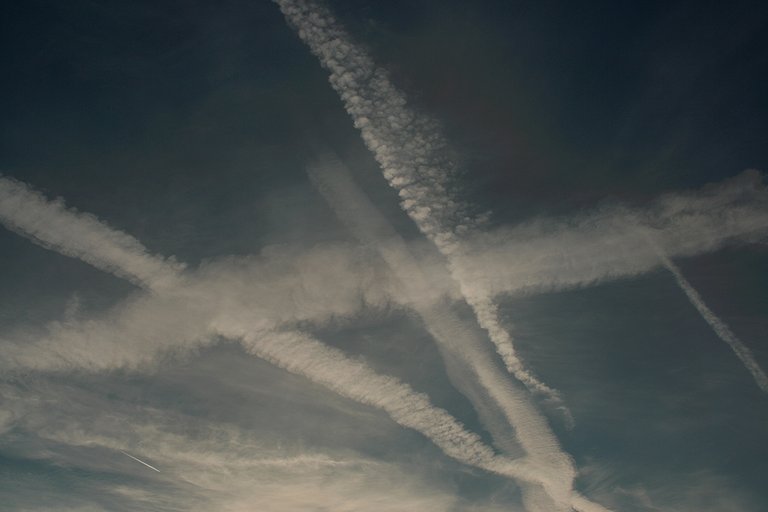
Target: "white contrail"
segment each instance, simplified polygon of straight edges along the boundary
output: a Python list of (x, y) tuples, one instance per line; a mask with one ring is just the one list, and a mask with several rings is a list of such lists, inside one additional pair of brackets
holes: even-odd
[(465, 261), (462, 265), (471, 281), (495, 295), (526, 294), (595, 285), (605, 281), (641, 275), (659, 267), (661, 260), (637, 227), (653, 232), (654, 243), (670, 258), (688, 257), (716, 250), (730, 243), (758, 242), (768, 234), (768, 191), (762, 182), (762, 175), (756, 171), (745, 171), (734, 177), (696, 190), (664, 194), (646, 206), (639, 208), (611, 206), (558, 218), (535, 218), (516, 225), (472, 234), (471, 238), (465, 241), (468, 251), (460, 256)]
[[(392, 377), (378, 375), (363, 363), (349, 358), (342, 352), (298, 332), (249, 333), (244, 329), (230, 325), (220, 331), (222, 335), (241, 340), (248, 351), (286, 370), (303, 376), (345, 397), (383, 410), (398, 424), (422, 433), (447, 455), (468, 465), (517, 480), (522, 483), (543, 487), (555, 507), (553, 511), (564, 512), (577, 505), (585, 512), (596, 512), (606, 510), (572, 491), (570, 482), (563, 474), (563, 468), (553, 466), (552, 461), (542, 461), (541, 452), (548, 451), (548, 447), (536, 446), (537, 451), (524, 458), (512, 459), (495, 454), (476, 434), (468, 431), (454, 418), (444, 410), (432, 405), (426, 395), (416, 392), (409, 386)], [(520, 418), (519, 428), (533, 429), (539, 425), (534, 411), (532, 417)], [(526, 413), (535, 409), (524, 404), (517, 404)], [(522, 395), (518, 394), (513, 398), (524, 402)]]
[[(476, 233), (462, 243), (468, 250), (457, 257), (468, 280), (489, 291), (491, 295), (529, 293), (592, 285), (608, 280), (639, 275), (658, 267), (659, 259), (654, 251), (649, 249), (647, 240), (628, 226), (652, 226), (656, 243), (671, 258), (692, 256), (716, 250), (731, 242), (758, 242), (768, 231), (768, 194), (758, 171), (746, 171), (735, 177), (692, 192), (665, 194), (647, 207), (638, 209), (606, 208), (565, 218), (539, 218), (511, 227)], [(173, 260), (148, 254), (147, 249), (133, 237), (109, 226), (91, 214), (76, 212), (65, 207), (62, 200), (49, 201), (30, 187), (13, 179), (0, 177), (0, 223), (41, 245), (127, 279), (147, 288), (160, 289), (175, 281), (171, 276), (180, 272), (184, 265)], [(445, 287), (444, 280), (433, 282), (439, 294), (459, 292)]]
[[(548, 474), (552, 465), (549, 459), (559, 457), (557, 450), (548, 450), (547, 443), (557, 446), (557, 440), (529, 434), (541, 429), (535, 414), (520, 426), (520, 435), (526, 446), (536, 448), (530, 457), (514, 460), (498, 455), (475, 434), (468, 431), (447, 412), (432, 405), (426, 395), (418, 393), (396, 379), (378, 375), (361, 362), (349, 358), (339, 351), (298, 333), (268, 333), (255, 336), (239, 331), (233, 336), (231, 326), (239, 318), (230, 311), (206, 314), (197, 311), (199, 303), (188, 303), (183, 293), (174, 293), (167, 296), (162, 288), (155, 298), (159, 301), (178, 303), (171, 310), (182, 318), (200, 318), (201, 322), (168, 323), (164, 315), (150, 315), (144, 320), (134, 317), (130, 325), (141, 324), (143, 330), (152, 331), (151, 322), (159, 323), (163, 338), (174, 338), (167, 328), (180, 329), (184, 339), (199, 344), (200, 340), (222, 334), (241, 340), (245, 347), (254, 354), (290, 371), (304, 376), (348, 398), (384, 410), (399, 424), (422, 433), (449, 456), (469, 465), (545, 488), (550, 495), (557, 496), (559, 504), (567, 504), (571, 495), (559, 480), (563, 473)], [(101, 236), (112, 237), (115, 232), (91, 216), (65, 210), (60, 203), (53, 204), (33, 196), (36, 208), (56, 224), (58, 215), (62, 216), (64, 223), (74, 224), (76, 233), (86, 226), (89, 236), (66, 241), (54, 238), (55, 243), (51, 242), (52, 234), (46, 233), (45, 242), (55, 249), (104, 266), (102, 261), (90, 254), (93, 240)], [(134, 275), (119, 265), (130, 265), (134, 260), (128, 250), (126, 258), (113, 258), (109, 263), (109, 270), (123, 276)], [(72, 329), (78, 340), (90, 329), (114, 331), (107, 326), (92, 321), (85, 324), (86, 330)], [(117, 362), (120, 358), (88, 357), (86, 366), (92, 368)], [(253, 318), (253, 312), (246, 307), (242, 309), (250, 325), (255, 325), (257, 331), (263, 328), (263, 319)], [(38, 233), (36, 223), (25, 221), (19, 223), (29, 232)], [(127, 456), (158, 472), (157, 468), (121, 450)], [(190, 277), (181, 287), (185, 290), (194, 286), (194, 276)], [(508, 402), (521, 401), (520, 396), (510, 396)], [(518, 407), (534, 409), (523, 401)], [(192, 312), (181, 314), (186, 307), (193, 307)], [(56, 340), (47, 340), (47, 345), (56, 346)], [(208, 304), (219, 304), (220, 300), (208, 300)], [(198, 295), (202, 292), (198, 287), (191, 295)], [(569, 467), (570, 461), (565, 457), (563, 464)], [(147, 313), (146, 309), (140, 308), (138, 313)], [(486, 378), (482, 385), (490, 386)], [(227, 325), (226, 329), (221, 328), (221, 322)], [(542, 461), (549, 462), (542, 469)], [(70, 357), (69, 363), (78, 363)], [(205, 320), (210, 316), (217, 320)]]
[[(552, 480), (565, 487), (556, 492), (570, 494), (574, 471), (570, 457), (562, 451), (556, 438), (544, 419), (532, 405), (526, 393), (514, 386), (508, 385), (504, 376), (484, 348), (481, 340), (460, 320), (444, 302), (429, 303), (421, 299), (429, 285), (418, 263), (403, 240), (354, 183), (342, 163), (329, 157), (308, 167), (310, 177), (329, 204), (360, 241), (372, 247), (379, 253), (402, 284), (406, 297), (413, 297), (411, 303), (446, 357), (457, 359), (479, 380), (484, 396), (489, 396), (505, 416), (506, 421), (513, 429), (520, 446), (525, 452), (532, 468), (549, 475)], [(488, 404), (473, 396), (471, 387), (468, 396), (480, 413)], [(492, 425), (486, 425), (496, 438), (504, 435)]]
[(122, 450), (120, 450), (120, 452), (134, 460), (157, 472), (160, 472), (160, 470), (149, 464), (143, 461), (138, 458), (131, 455)]
[(559, 393), (540, 381), (527, 370), (517, 354), (511, 337), (501, 324), (497, 309), (488, 290), (478, 287), (469, 280), (458, 256), (463, 252), (462, 237), (483, 223), (482, 217), (472, 215), (468, 206), (458, 201), (449, 189), (457, 169), (450, 156), (450, 151), (435, 123), (423, 116), (416, 115), (407, 108), (404, 96), (392, 85), (383, 69), (377, 67), (363, 49), (355, 44), (329, 11), (316, 3), (302, 0), (275, 0), (290, 23), (295, 25), (299, 36), (330, 72), (330, 83), (339, 95), (368, 147), (373, 153), (390, 185), (399, 192), (402, 207), (419, 228), (448, 260), (450, 270), (468, 304), (472, 307), (479, 323), (489, 334), (508, 370), (530, 390), (544, 395), (557, 404), (562, 402)]
[[(495, 306), (486, 290), (473, 288), (454, 258), (462, 252), (461, 241), (462, 235), (482, 222), (467, 214), (468, 208), (455, 200), (448, 188), (453, 167), (446, 145), (435, 126), (428, 120), (415, 115), (405, 107), (405, 100), (389, 81), (384, 71), (376, 67), (364, 51), (355, 45), (329, 12), (316, 4), (299, 0), (276, 0), (288, 21), (296, 27), (299, 36), (330, 72), (330, 81), (381, 167), (390, 185), (398, 191), (402, 201), (401, 205), (419, 228), (448, 260), (450, 269), (468, 303), (473, 309), (481, 326), (487, 330), (508, 370), (529, 389), (546, 395), (556, 402), (560, 400), (558, 393), (539, 381), (526, 370), (515, 351), (511, 338), (501, 326)], [(544, 457), (548, 469), (556, 469), (559, 474), (543, 486), (557, 510), (570, 508), (574, 473), (572, 464), (559, 449), (556, 439), (554, 446), (542, 446), (551, 436), (540, 435), (533, 426), (528, 432), (534, 434), (520, 444), (530, 443), (526, 450), (531, 458)], [(539, 422), (540, 415), (531, 407), (531, 414), (515, 419), (521, 423), (539, 423), (548, 432), (546, 421)], [(524, 403), (519, 402), (504, 404), (512, 410), (520, 410)], [(491, 382), (482, 382), (489, 389)], [(527, 430), (518, 429), (518, 436)]]
[[(328, 155), (309, 166), (308, 171), (310, 178), (340, 219), (362, 243), (373, 248), (380, 254), (400, 283), (406, 299), (421, 317), (430, 333), (441, 347), (452, 352), (454, 356), (463, 357), (466, 363), (474, 362), (473, 372), (492, 375), (497, 373), (496, 364), (488, 357), (476, 332), (468, 327), (440, 297), (429, 296), (433, 286), (428, 281), (423, 266), (416, 259), (406, 243), (354, 182), (344, 164), (334, 157)], [(568, 425), (572, 425), (573, 420), (569, 410), (561, 405), (560, 409)], [(492, 396), (496, 400), (498, 406), (498, 397)]]
[(161, 290), (175, 283), (184, 266), (171, 258), (165, 259), (150, 255), (147, 249), (137, 240), (128, 234), (111, 228), (91, 214), (83, 213), (67, 207), (62, 200), (49, 200), (25, 184), (15, 180), (0, 176), (0, 220), (7, 228), (31, 239), (40, 245), (68, 256), (80, 259), (96, 267), (140, 285), (155, 290)]
[(663, 265), (673, 276), (676, 282), (699, 313), (720, 339), (729, 345), (732, 350), (750, 373), (758, 387), (764, 392), (768, 393), (768, 377), (756, 361), (752, 352), (710, 308), (706, 304), (698, 292), (683, 275), (679, 267), (662, 251), (651, 240), (651, 244), (656, 250)]

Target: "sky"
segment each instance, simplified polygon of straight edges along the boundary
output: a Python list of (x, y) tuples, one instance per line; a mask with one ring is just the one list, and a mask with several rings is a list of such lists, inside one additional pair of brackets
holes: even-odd
[(245, 0), (152, 2), (30, 1), (5, 6), (0, 29), (0, 225), (0, 509), (33, 512), (174, 511), (703, 512), (767, 510), (768, 460), (768, 144), (768, 10), (762, 2), (609, 2)]

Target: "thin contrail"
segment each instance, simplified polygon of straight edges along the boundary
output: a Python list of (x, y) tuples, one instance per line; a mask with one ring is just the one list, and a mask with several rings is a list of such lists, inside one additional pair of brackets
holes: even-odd
[(758, 387), (764, 392), (768, 393), (768, 377), (756, 361), (752, 352), (706, 304), (698, 292), (683, 275), (680, 269), (652, 240), (651, 245), (656, 249), (658, 255), (663, 265), (673, 276), (678, 285), (701, 316), (710, 326), (719, 338), (726, 343), (736, 355), (750, 373)]
[(507, 369), (531, 391), (542, 394), (558, 405), (563, 404), (560, 394), (539, 380), (526, 368), (516, 351), (512, 338), (501, 324), (497, 307), (489, 291), (479, 287), (469, 279), (460, 258), (465, 249), (461, 243), (464, 236), (484, 223), (482, 216), (473, 215), (469, 206), (457, 200), (451, 189), (453, 176), (458, 172), (447, 144), (433, 121), (410, 110), (404, 97), (389, 80), (385, 71), (377, 67), (367, 53), (354, 42), (329, 11), (316, 3), (302, 0), (275, 0), (289, 22), (296, 27), (299, 36), (330, 73), (330, 82), (341, 98), (349, 115), (379, 164), (388, 183), (398, 191), (403, 209), (422, 232), (448, 260), (450, 270), (466, 301), (473, 310), (479, 323), (488, 333)]
[(160, 470), (149, 464), (143, 461), (138, 458), (131, 455), (122, 450), (120, 450), (120, 452), (134, 460), (157, 472), (160, 472)]

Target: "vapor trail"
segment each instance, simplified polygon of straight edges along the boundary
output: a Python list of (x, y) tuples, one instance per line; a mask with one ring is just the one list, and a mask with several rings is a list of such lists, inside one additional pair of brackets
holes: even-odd
[(750, 373), (758, 387), (764, 392), (768, 393), (768, 378), (755, 359), (752, 352), (731, 330), (706, 304), (698, 292), (683, 275), (679, 267), (665, 254), (655, 246), (659, 257), (663, 265), (673, 276), (676, 282), (699, 313), (720, 339), (729, 345), (732, 350)]
[[(560, 480), (562, 471), (551, 474), (552, 459), (560, 457), (568, 469), (570, 461), (556, 450), (546, 451), (548, 442), (557, 448), (557, 440), (536, 436), (525, 445), (535, 444), (535, 456), (514, 460), (497, 454), (447, 412), (432, 405), (426, 395), (419, 393), (397, 379), (376, 374), (362, 362), (351, 359), (341, 352), (297, 332), (263, 332), (264, 320), (245, 307), (246, 318), (239, 317), (230, 311), (209, 311), (210, 319), (197, 323), (182, 322), (181, 331), (185, 340), (193, 340), (196, 347), (202, 339), (223, 335), (239, 340), (251, 353), (287, 370), (305, 377), (357, 402), (382, 409), (399, 424), (423, 434), (447, 455), (466, 464), (534, 485), (542, 486), (565, 507), (572, 496)], [(165, 261), (147, 256), (139, 243), (127, 235), (113, 230), (94, 217), (65, 209), (61, 201), (49, 202), (24, 185), (8, 181), (5, 191), (11, 193), (2, 204), (13, 226), (54, 249), (106, 268), (120, 276), (136, 276), (135, 263)], [(154, 297), (158, 300), (173, 302), (176, 316), (200, 318), (199, 304), (185, 302), (189, 299), (182, 293), (167, 294), (162, 286)], [(528, 429), (520, 427), (520, 437), (525, 440), (530, 433), (546, 427), (545, 422), (539, 425), (534, 409), (518, 396), (509, 396), (509, 403), (522, 402), (517, 407), (530, 408), (534, 415), (522, 414)], [(147, 319), (135, 318), (146, 330), (152, 331), (152, 323), (157, 323), (163, 338), (173, 337), (163, 316), (160, 321), (152, 314)], [(121, 246), (116, 258), (109, 252), (99, 252), (99, 237), (109, 246), (109, 240), (130, 241)], [(64, 226), (76, 234), (70, 239), (62, 238), (39, 221), (41, 217), (54, 226)], [(202, 292), (200, 288), (193, 290), (197, 276), (191, 275), (182, 283), (177, 283), (177, 291), (190, 289), (193, 296)], [(14, 216), (9, 205), (21, 199), (29, 200), (33, 207)], [(86, 358), (85, 367), (93, 368), (114, 363), (115, 359)], [(169, 276), (158, 272), (147, 284), (176, 278), (177, 272), (168, 269)], [(90, 329), (98, 330), (108, 327), (92, 321), (85, 323), (86, 331), (73, 330), (84, 335)], [(157, 468), (121, 450), (123, 454), (158, 472)], [(220, 303), (215, 293), (211, 293), (209, 304)], [(248, 325), (249, 329), (233, 328), (233, 325)], [(490, 386), (487, 377), (482, 385)], [(55, 340), (47, 340), (49, 344), (56, 345)]]
[(61, 199), (49, 200), (22, 182), (0, 176), (0, 223), (40, 245), (71, 257), (77, 258), (98, 268), (150, 289), (161, 290), (175, 283), (184, 267), (172, 258), (167, 259), (154, 256), (134, 237), (110, 227), (91, 214), (79, 212), (66, 206)]
[(431, 404), (427, 396), (394, 378), (377, 374), (361, 361), (351, 359), (342, 352), (298, 332), (249, 333), (245, 326), (235, 327), (229, 325), (220, 334), (235, 339), (240, 339), (248, 351), (292, 373), (303, 376), (345, 397), (383, 410), (398, 424), (421, 433), (430, 440), (448, 456), (468, 465), (517, 480), (526, 485), (542, 486), (553, 503), (553, 512), (566, 512), (572, 507), (585, 512), (602, 512), (606, 510), (575, 492), (561, 480), (562, 473), (552, 472), (552, 467), (542, 467), (539, 459), (532, 457), (513, 459), (498, 455), (475, 434), (468, 431), (446, 411)]
[(549, 507), (569, 502), (575, 473), (570, 457), (564, 453), (546, 421), (531, 403), (527, 394), (517, 386), (511, 385), (483, 347), (482, 340), (457, 317), (444, 301), (427, 302), (422, 299), (429, 287), (425, 274), (404, 241), (355, 184), (341, 162), (328, 156), (307, 168), (311, 179), (341, 220), (359, 240), (378, 252), (401, 283), (407, 298), (411, 298), (412, 305), (439, 346), (445, 359), (459, 365), (459, 373), (469, 373), (479, 380), (482, 398), (490, 397), (492, 404), (478, 397), (472, 385), (460, 381), (458, 386), (473, 403), (496, 440), (505, 445), (504, 432), (492, 424), (486, 423), (489, 405), (502, 411), (508, 425), (512, 427), (517, 441), (525, 453), (531, 473), (525, 477), (544, 486), (555, 504), (549, 503)]
[[(339, 218), (361, 242), (377, 251), (401, 284), (406, 300), (420, 315), (430, 333), (441, 347), (452, 351), (454, 356), (464, 357), (469, 362), (474, 362), (473, 372), (491, 375), (497, 372), (496, 364), (484, 353), (483, 342), (471, 328), (464, 324), (439, 295), (431, 295), (435, 278), (429, 279), (423, 265), (416, 258), (408, 245), (354, 182), (349, 172), (341, 161), (334, 157), (327, 155), (308, 167), (308, 173), (312, 181)], [(573, 420), (567, 408), (560, 407), (567, 424), (572, 425)]]
[(497, 308), (488, 290), (480, 288), (469, 280), (458, 256), (466, 249), (462, 245), (463, 236), (484, 223), (483, 217), (472, 214), (468, 205), (458, 201), (450, 189), (457, 169), (450, 156), (451, 152), (435, 123), (423, 116), (416, 115), (406, 107), (406, 99), (390, 82), (385, 71), (377, 67), (363, 49), (355, 44), (329, 11), (316, 3), (302, 0), (275, 0), (289, 22), (295, 26), (299, 36), (330, 72), (330, 81), (379, 164), (387, 181), (400, 195), (401, 205), (423, 234), (428, 237), (448, 260), (449, 268), (465, 299), (474, 311), (480, 325), (486, 330), (510, 373), (532, 391), (543, 394), (558, 405), (562, 402), (559, 393), (540, 381), (527, 370), (517, 354), (511, 337), (501, 325)]
[(697, 190), (665, 193), (646, 206), (632, 208), (618, 205), (608, 206), (563, 217), (534, 218), (516, 225), (475, 233), (465, 241), (468, 251), (461, 256), (469, 280), (494, 295), (527, 294), (595, 285), (606, 281), (637, 276), (658, 268), (661, 264), (659, 256), (639, 230), (652, 233), (654, 242), (669, 258), (688, 257), (716, 250), (733, 242), (748, 243), (763, 240), (768, 232), (768, 192), (758, 171), (747, 170), (729, 179), (707, 185)]
[(161, 472), (159, 470), (153, 466), (129, 454), (124, 451), (120, 450), (120, 452), (134, 460), (140, 463), (157, 472)]

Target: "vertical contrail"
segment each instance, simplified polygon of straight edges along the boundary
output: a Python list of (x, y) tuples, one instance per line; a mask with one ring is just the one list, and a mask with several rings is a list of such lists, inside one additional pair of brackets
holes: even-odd
[(656, 251), (663, 265), (673, 276), (677, 284), (685, 294), (691, 303), (720, 339), (729, 345), (732, 350), (750, 373), (758, 387), (764, 392), (768, 393), (768, 377), (756, 361), (752, 352), (706, 304), (698, 292), (683, 275), (680, 269), (649, 236), (650, 243)]
[(428, 118), (414, 114), (406, 105), (405, 97), (390, 82), (385, 71), (377, 67), (363, 49), (356, 45), (327, 9), (314, 3), (303, 0), (275, 0), (290, 23), (295, 26), (299, 36), (330, 73), (330, 82), (341, 98), (345, 107), (380, 166), (387, 181), (399, 194), (402, 207), (424, 235), (428, 237), (448, 260), (451, 273), (465, 299), (473, 310), (479, 323), (487, 332), (508, 370), (530, 390), (544, 395), (557, 405), (563, 404), (559, 393), (540, 381), (527, 370), (517, 353), (511, 337), (501, 324), (497, 308), (489, 291), (469, 279), (463, 265), (462, 236), (485, 223), (482, 216), (472, 215), (470, 206), (457, 200), (451, 189), (457, 168), (451, 157), (451, 153), (436, 124)]

